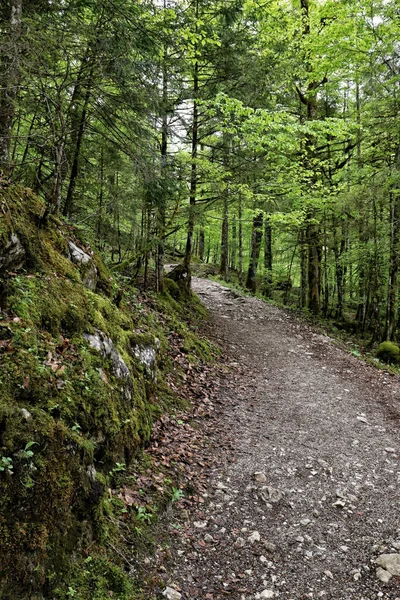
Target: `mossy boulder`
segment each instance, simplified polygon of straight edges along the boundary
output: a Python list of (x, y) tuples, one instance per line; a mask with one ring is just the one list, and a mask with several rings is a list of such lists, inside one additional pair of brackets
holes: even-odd
[(376, 355), (381, 361), (390, 364), (400, 364), (400, 348), (395, 343), (388, 341), (384, 341), (386, 342), (381, 343), (377, 350)]

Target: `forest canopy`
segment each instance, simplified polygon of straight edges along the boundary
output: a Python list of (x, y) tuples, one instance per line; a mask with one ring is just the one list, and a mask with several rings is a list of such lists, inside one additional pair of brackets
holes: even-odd
[(193, 264), (199, 261), (218, 265), (220, 274), (265, 295), (342, 322), (353, 322), (359, 331), (372, 333), (374, 339), (394, 339), (398, 323), (400, 137), (399, 124), (400, 24), (398, 3), (393, 0), (120, 0), (5, 0), (0, 8), (0, 185), (23, 184), (44, 199), (48, 213), (60, 215), (80, 230), (122, 274), (162, 290), (164, 264), (181, 262), (189, 284)]

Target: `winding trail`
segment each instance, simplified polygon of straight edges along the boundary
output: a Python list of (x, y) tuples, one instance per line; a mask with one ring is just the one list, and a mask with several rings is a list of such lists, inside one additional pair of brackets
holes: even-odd
[(212, 335), (224, 345), (240, 373), (229, 375), (223, 383), (219, 400), (222, 406), (220, 430), (232, 440), (232, 460), (226, 460), (213, 472), (207, 500), (181, 531), (173, 551), (173, 569), (169, 573), (169, 583), (180, 591), (183, 600), (231, 598), (237, 600), (272, 598), (299, 600), (310, 598), (345, 600), (400, 599), (400, 577), (394, 575), (387, 584), (377, 578), (375, 561), (381, 553), (400, 553), (400, 379), (369, 366), (341, 349), (328, 337), (316, 332), (291, 314), (253, 298), (243, 297), (209, 280), (194, 279), (194, 287), (213, 317)]

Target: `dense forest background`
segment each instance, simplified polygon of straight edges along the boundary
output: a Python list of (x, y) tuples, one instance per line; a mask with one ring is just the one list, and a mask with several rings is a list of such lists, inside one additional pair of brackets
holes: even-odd
[(162, 290), (164, 263), (181, 262), (188, 283), (193, 262), (216, 263), (224, 279), (232, 278), (253, 291), (353, 326), (377, 340), (394, 338), (398, 327), (398, 283), (400, 236), (400, 14), (396, 0), (276, 0), (7, 0), (0, 5), (0, 186), (14, 181), (31, 188), (45, 200), (49, 214), (58, 214), (86, 232), (86, 236), (124, 276)]

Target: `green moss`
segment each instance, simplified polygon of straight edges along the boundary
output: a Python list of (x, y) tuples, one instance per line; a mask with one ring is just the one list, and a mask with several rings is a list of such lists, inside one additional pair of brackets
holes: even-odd
[(381, 343), (375, 355), (382, 361), (389, 364), (400, 364), (400, 349), (395, 343), (388, 341), (384, 341), (386, 342)]
[[(174, 281), (163, 295), (147, 299), (145, 305), (140, 304), (132, 287), (120, 290), (97, 254), (92, 256), (100, 277), (95, 294), (83, 285), (80, 270), (69, 260), (68, 241), (72, 233), (59, 219), (50, 216), (44, 221), (44, 205), (28, 190), (10, 186), (0, 197), (4, 209), (0, 216), (0, 250), (8, 242), (12, 233), (17, 233), (25, 249), (27, 258), (24, 272), (4, 275), (1, 297), (0, 339), (7, 342), (0, 357), (0, 454), (12, 468), (0, 472), (0, 564), (1, 592), (5, 598), (42, 598), (45, 589), (48, 597), (102, 600), (112, 594), (121, 600), (133, 597), (132, 585), (114, 554), (112, 558), (100, 553), (90, 564), (80, 559), (88, 549), (106, 543), (118, 544), (119, 534), (108, 489), (113, 481), (113, 469), (116, 463), (130, 464), (151, 435), (153, 419), (164, 411), (184, 406), (185, 401), (176, 398), (162, 377), (174, 367), (169, 354), (169, 340), (178, 341), (191, 361), (211, 360), (216, 350), (192, 330), (207, 314), (194, 295), (175, 289)], [(93, 333), (98, 329), (110, 338), (130, 371), (130, 380), (117, 379), (113, 374), (112, 361), (88, 346), (83, 333)], [(136, 345), (154, 345), (157, 337), (160, 343), (158, 366), (160, 376), (157, 385), (148, 379), (133, 353)], [(75, 591), (75, 596), (68, 595), (68, 587)], [(71, 571), (71, 556), (76, 560)]]
[(58, 588), (55, 593), (55, 598), (59, 600), (68, 600), (73, 597), (76, 600), (104, 600), (111, 597), (121, 600), (133, 600), (135, 592), (132, 581), (119, 565), (115, 564), (105, 556), (94, 556), (90, 555), (82, 561), (74, 565), (73, 575), (70, 580), (68, 586), (63, 589)]

